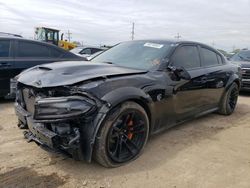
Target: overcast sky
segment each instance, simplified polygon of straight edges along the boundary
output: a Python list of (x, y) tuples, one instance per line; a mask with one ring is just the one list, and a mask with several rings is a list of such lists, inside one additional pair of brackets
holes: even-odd
[(250, 0), (184, 0), (182, 1), (164, 0), (69, 0), (0, 0), (0, 31), (20, 34), (28, 38), (33, 37), (34, 27), (39, 26), (46, 26), (59, 29), (63, 32), (70, 30), (73, 40), (82, 41), (86, 44), (98, 45), (101, 44), (113, 44), (122, 41), (131, 40), (131, 34), (132, 22), (135, 22), (135, 39), (174, 38), (179, 32), (183, 39), (199, 41), (220, 48), (230, 51), (234, 46), (237, 48), (250, 48)]

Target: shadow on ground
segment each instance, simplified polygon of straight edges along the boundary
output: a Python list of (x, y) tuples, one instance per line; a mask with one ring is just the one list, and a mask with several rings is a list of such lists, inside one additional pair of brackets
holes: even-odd
[(3, 174), (0, 174), (0, 187), (13, 187), (26, 188), (28, 187), (33, 188), (45, 188), (43, 187), (54, 188), (59, 187), (65, 183), (65, 181), (59, 177), (56, 173), (52, 173), (51, 175), (40, 175), (35, 171), (25, 167), (20, 167), (22, 168), (17, 168)]

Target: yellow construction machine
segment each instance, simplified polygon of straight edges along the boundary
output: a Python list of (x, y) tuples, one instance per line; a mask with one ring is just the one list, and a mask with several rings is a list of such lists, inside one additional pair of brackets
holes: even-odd
[(63, 39), (63, 32), (61, 35), (59, 40), (59, 34), (60, 30), (50, 28), (42, 27), (36, 27), (35, 30), (35, 39), (41, 41), (53, 44), (58, 46), (66, 50), (70, 50), (76, 47), (77, 46), (76, 44), (69, 41)]

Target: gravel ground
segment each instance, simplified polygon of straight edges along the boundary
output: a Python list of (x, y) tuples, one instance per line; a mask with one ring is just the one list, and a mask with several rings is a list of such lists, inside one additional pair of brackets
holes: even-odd
[(212, 187), (224, 187), (231, 188), (250, 187), (250, 98), (250, 94), (245, 93), (240, 96), (237, 108), (234, 114), (230, 116), (223, 116), (215, 114), (211, 114), (178, 126), (166, 131), (151, 138), (148, 143), (142, 156), (138, 159), (125, 166), (114, 169), (106, 169), (95, 163), (88, 164), (84, 162), (75, 161), (65, 156), (55, 153), (50, 153), (37, 146), (34, 142), (28, 143), (23, 138), (22, 130), (19, 130), (16, 125), (17, 121), (13, 108), (13, 102), (4, 100), (0, 101), (0, 187), (99, 187), (188, 187), (193, 188)]

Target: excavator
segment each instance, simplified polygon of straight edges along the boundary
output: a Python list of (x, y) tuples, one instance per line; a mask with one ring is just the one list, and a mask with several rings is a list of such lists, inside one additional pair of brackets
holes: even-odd
[(78, 46), (76, 44), (63, 39), (64, 32), (61, 35), (59, 40), (59, 34), (60, 30), (44, 27), (36, 27), (35, 30), (35, 39), (41, 41), (53, 44), (58, 46), (66, 50), (70, 50), (76, 47)]

